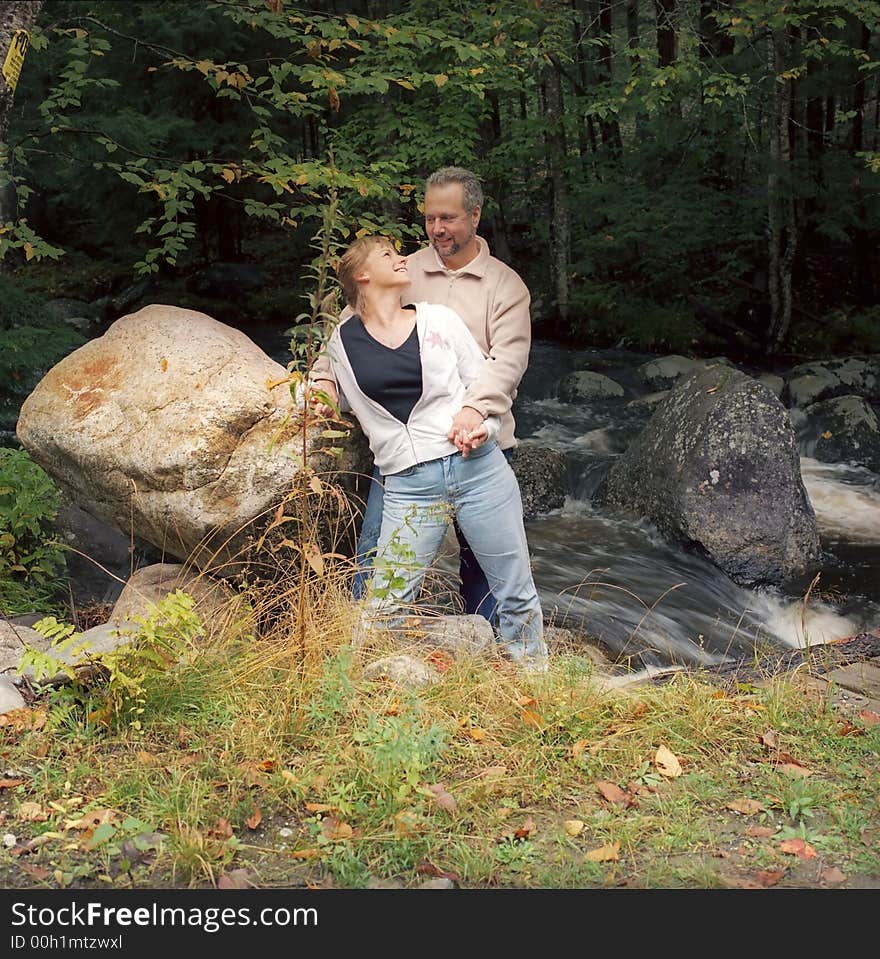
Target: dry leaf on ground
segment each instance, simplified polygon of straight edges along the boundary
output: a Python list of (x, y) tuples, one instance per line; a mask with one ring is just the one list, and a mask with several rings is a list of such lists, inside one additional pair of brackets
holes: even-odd
[(321, 822), (321, 830), (323, 835), (328, 839), (334, 841), (343, 841), (351, 838), (353, 834), (353, 829), (349, 823), (339, 821), (336, 817), (328, 816)]
[(456, 812), (457, 808), (457, 803), (453, 795), (447, 791), (444, 783), (439, 783), (428, 786), (428, 790), (432, 795), (435, 802), (441, 809), (451, 814)]
[(829, 884), (838, 884), (846, 881), (847, 877), (838, 867), (828, 867), (820, 873), (820, 880)]
[(254, 888), (256, 884), (253, 876), (246, 868), (240, 868), (220, 875), (217, 885), (219, 889), (241, 889)]
[(600, 781), (595, 784), (597, 789), (603, 797), (609, 802), (626, 807), (633, 804), (633, 797), (615, 784), (609, 781)]
[(766, 807), (760, 802), (753, 799), (744, 798), (731, 801), (726, 804), (726, 808), (744, 815), (752, 815), (764, 811)]
[(298, 860), (306, 860), (319, 857), (321, 853), (321, 850), (317, 848), (310, 848), (306, 849), (298, 850), (291, 853), (291, 858)]
[(754, 838), (768, 838), (776, 833), (777, 829), (774, 827), (768, 827), (755, 825), (749, 827), (746, 831), (747, 835)]
[(776, 731), (772, 729), (768, 729), (760, 738), (760, 742), (769, 749), (777, 749), (777, 735)]
[(661, 745), (657, 750), (654, 759), (654, 763), (659, 772), (664, 776), (668, 778), (674, 778), (682, 775), (682, 767), (677, 757), (665, 746)]
[(766, 888), (777, 884), (785, 875), (785, 870), (773, 870), (768, 869), (757, 872), (756, 879), (761, 887)]
[(868, 725), (872, 725), (880, 723), (880, 714), (869, 709), (862, 709), (858, 714), (859, 718)]
[(51, 812), (38, 803), (27, 801), (21, 803), (18, 809), (18, 813), (17, 818), (22, 821), (43, 822), (48, 820)]
[(784, 762), (779, 764), (778, 768), (789, 776), (797, 778), (807, 777), (813, 775), (813, 770), (810, 769), (797, 762)]
[(0, 779), (0, 789), (13, 788), (26, 783), (28, 780), (25, 778), (6, 778), (4, 779)]
[(619, 861), (619, 850), (620, 846), (619, 842), (614, 842), (595, 849), (586, 853), (584, 858), (589, 861), (596, 862)]
[(563, 824), (566, 834), (573, 838), (578, 836), (583, 830), (585, 826), (584, 822), (579, 820), (566, 820)]
[(255, 803), (254, 807), (253, 814), (245, 820), (247, 827), (252, 830), (256, 830), (262, 821), (262, 815)]
[(800, 838), (786, 840), (780, 843), (779, 847), (782, 852), (793, 855), (805, 860), (811, 859), (817, 857), (817, 853), (813, 845)]

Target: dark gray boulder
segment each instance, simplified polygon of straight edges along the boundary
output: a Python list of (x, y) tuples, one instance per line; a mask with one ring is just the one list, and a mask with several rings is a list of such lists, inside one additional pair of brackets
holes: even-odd
[(880, 474), (880, 430), (877, 417), (870, 405), (859, 396), (846, 395), (813, 404), (805, 411), (808, 424), (805, 433), (807, 451), (821, 462), (847, 462), (863, 466)]
[(567, 466), (564, 454), (551, 448), (521, 444), (512, 451), (511, 465), (517, 478), (522, 496), (524, 517), (528, 519), (563, 506), (568, 489)]
[(647, 517), (666, 537), (701, 549), (735, 581), (741, 585), (778, 584), (812, 569), (821, 554), (816, 519), (802, 482), (797, 446), (787, 411), (767, 387), (734, 369), (717, 364), (690, 375), (675, 388), (609, 472), (603, 495), (606, 505)]

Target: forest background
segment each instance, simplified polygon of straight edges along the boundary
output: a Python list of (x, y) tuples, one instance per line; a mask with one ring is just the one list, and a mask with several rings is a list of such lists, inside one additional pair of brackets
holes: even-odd
[[(332, 243), (346, 243), (355, 232), (389, 232), (411, 251), (424, 239), (419, 206), (424, 176), (443, 164), (470, 166), (484, 179), (487, 197), (482, 228), (495, 254), (514, 265), (531, 288), (536, 333), (581, 346), (609, 345), (765, 360), (880, 350), (878, 207), (880, 203), (880, 3), (867, 1), (503, 0), (493, 4), (367, 1), (298, 5), (281, 0), (220, 0), (216, 2), (47, 2), (0, 3), (4, 53), (16, 28), (30, 31), (30, 43), (15, 91), (2, 82), (0, 229), (0, 370), (6, 394), (75, 346), (75, 334), (42, 313), (40, 301), (61, 296), (95, 302), (149, 276), (151, 301), (194, 307), (247, 330), (248, 322), (292, 323), (309, 291), (315, 237), (332, 208)], [(210, 300), (192, 280), (208, 263), (257, 264), (261, 281)]]

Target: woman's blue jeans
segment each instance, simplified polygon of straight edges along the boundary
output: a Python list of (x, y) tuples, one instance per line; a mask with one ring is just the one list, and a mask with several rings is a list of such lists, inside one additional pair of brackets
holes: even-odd
[[(362, 599), (372, 576), (372, 561), (380, 535), (383, 511), (384, 493), (383, 479), (378, 470), (374, 468), (357, 545), (357, 567), (353, 584), (353, 595), (356, 600)], [(497, 602), (479, 563), (456, 520), (454, 529), (459, 545), (459, 557), (460, 591), (465, 614), (479, 614), (497, 627)], [(504, 450), (503, 454), (509, 463), (511, 450)]]
[(427, 568), (434, 562), (451, 518), (455, 516), (482, 569), (498, 605), (498, 629), (507, 654), (513, 661), (546, 659), (542, 613), (530, 567), (520, 491), (512, 469), (495, 442), (482, 446), (465, 458), (459, 452), (385, 477), (384, 508), (369, 597), (372, 610), (381, 618), (415, 601)]

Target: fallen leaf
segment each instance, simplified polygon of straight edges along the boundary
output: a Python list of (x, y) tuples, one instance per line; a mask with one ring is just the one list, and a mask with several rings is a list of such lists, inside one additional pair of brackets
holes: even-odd
[(487, 736), (486, 730), (478, 726), (471, 726), (468, 720), (464, 720), (459, 723), (459, 729), (464, 736), (477, 742), (481, 742), (485, 740)]
[(572, 757), (575, 761), (578, 761), (583, 753), (589, 745), (589, 740), (585, 739), (581, 739), (572, 744), (570, 749)]
[(400, 836), (409, 837), (417, 835), (425, 832), (427, 827), (425, 822), (411, 809), (403, 809), (393, 816), (395, 830)]
[(777, 748), (777, 734), (775, 730), (769, 728), (760, 738), (760, 742), (768, 748), (773, 749)]
[(449, 670), (454, 663), (454, 658), (449, 652), (441, 649), (435, 649), (426, 657), (427, 661), (433, 665), (440, 673), (445, 672)]
[(752, 838), (768, 838), (776, 833), (776, 829), (772, 827), (758, 826), (749, 826), (745, 833)]
[(231, 838), (233, 834), (232, 824), (225, 818), (220, 817), (213, 829), (208, 830), (208, 835), (220, 839), (225, 840)]
[(460, 877), (457, 873), (443, 870), (431, 862), (426, 860), (417, 865), (416, 870), (417, 874), (427, 875), (436, 878), (445, 878), (456, 882), (460, 882)]
[(319, 857), (321, 854), (321, 850), (316, 848), (308, 848), (306, 849), (298, 850), (291, 853), (291, 858), (298, 860), (306, 860)]
[(140, 765), (151, 766), (157, 766), (162, 764), (159, 757), (152, 753), (140, 750), (136, 752), (135, 756), (136, 760)]
[(674, 778), (682, 775), (682, 769), (678, 758), (665, 746), (661, 745), (657, 750), (654, 759), (654, 763), (661, 775), (670, 778)]
[(816, 850), (811, 844), (800, 838), (786, 840), (781, 842), (779, 847), (782, 852), (807, 860), (817, 856)]
[(252, 880), (251, 872), (244, 868), (239, 868), (228, 873), (224, 873), (218, 878), (218, 889), (241, 889), (254, 888), (255, 884)]
[(525, 723), (539, 729), (543, 728), (546, 724), (542, 716), (536, 712), (530, 709), (523, 709), (521, 712), (521, 720)]
[(79, 820), (71, 820), (66, 823), (66, 827), (82, 831), (93, 831), (103, 824), (111, 824), (118, 821), (122, 818), (122, 814), (117, 810), (110, 808), (99, 808), (85, 813)]
[(245, 821), (249, 829), (256, 830), (262, 821), (262, 815), (255, 803), (253, 814), (248, 818)]
[(523, 708), (526, 708), (537, 704), (537, 700), (535, 697), (526, 695), (521, 695), (518, 700), (518, 705)]
[(23, 821), (41, 822), (48, 821), (51, 812), (38, 803), (27, 801), (20, 804), (17, 818)]
[(28, 780), (25, 778), (9, 778), (7, 779), (0, 779), (0, 789), (13, 788), (26, 783)]
[(323, 835), (328, 839), (332, 841), (343, 841), (351, 838), (353, 834), (353, 829), (350, 824), (338, 820), (336, 817), (329, 816), (324, 818), (321, 824), (321, 830)]
[(566, 820), (563, 824), (566, 834), (573, 838), (578, 836), (583, 830), (585, 826), (584, 822), (579, 820)]
[(761, 802), (751, 799), (745, 798), (731, 801), (726, 804), (726, 808), (744, 815), (752, 815), (765, 810), (765, 806)]
[(866, 731), (863, 727), (858, 726), (847, 720), (838, 722), (838, 734), (842, 736), (854, 735), (857, 736), (865, 735)]
[(11, 856), (18, 857), (25, 855), (56, 839), (63, 838), (59, 833), (43, 833), (26, 842), (17, 845), (9, 851)]
[(493, 766), (489, 766), (479, 771), (478, 775), (483, 778), (490, 779), (500, 779), (508, 773), (507, 767), (502, 765), (495, 765)]
[(22, 864), (20, 869), (36, 881), (44, 881), (49, 878), (52, 874), (49, 870), (37, 865)]
[(838, 867), (828, 867), (820, 873), (820, 880), (829, 884), (838, 884), (846, 881), (847, 877)]
[(382, 711), (382, 715), (387, 716), (395, 716), (400, 715), (403, 710), (403, 708), (397, 700), (393, 700), (388, 706), (387, 708)]
[(633, 804), (633, 797), (614, 783), (607, 781), (600, 781), (595, 784), (600, 793), (607, 801), (627, 808)]
[(586, 853), (584, 858), (588, 861), (598, 862), (619, 861), (619, 850), (620, 846), (619, 842), (614, 842), (603, 846)]
[(46, 709), (33, 710), (27, 707), (22, 707), (0, 715), (0, 726), (9, 726), (16, 730), (41, 730), (46, 723), (48, 714)]
[(796, 762), (783, 762), (777, 767), (791, 777), (807, 777), (813, 774), (812, 770)]
[(864, 709), (858, 712), (858, 717), (868, 725), (872, 725), (880, 723), (880, 714), (877, 713), (869, 709)]
[(761, 887), (766, 888), (777, 884), (785, 875), (785, 870), (772, 870), (768, 869), (759, 871), (756, 875), (756, 879)]
[(310, 802), (305, 804), (306, 811), (314, 813), (320, 813), (333, 811), (336, 808), (330, 804)]
[(523, 840), (529, 838), (532, 832), (536, 831), (536, 826), (532, 818), (528, 817), (522, 825), (513, 832), (514, 839)]
[(433, 795), (434, 800), (438, 806), (446, 812), (452, 814), (456, 812), (457, 807), (457, 803), (453, 795), (449, 793), (443, 783), (429, 785), (428, 789)]
[(296, 775), (292, 771), (285, 769), (280, 771), (281, 777), (287, 781), (293, 783), (297, 783), (298, 779)]

